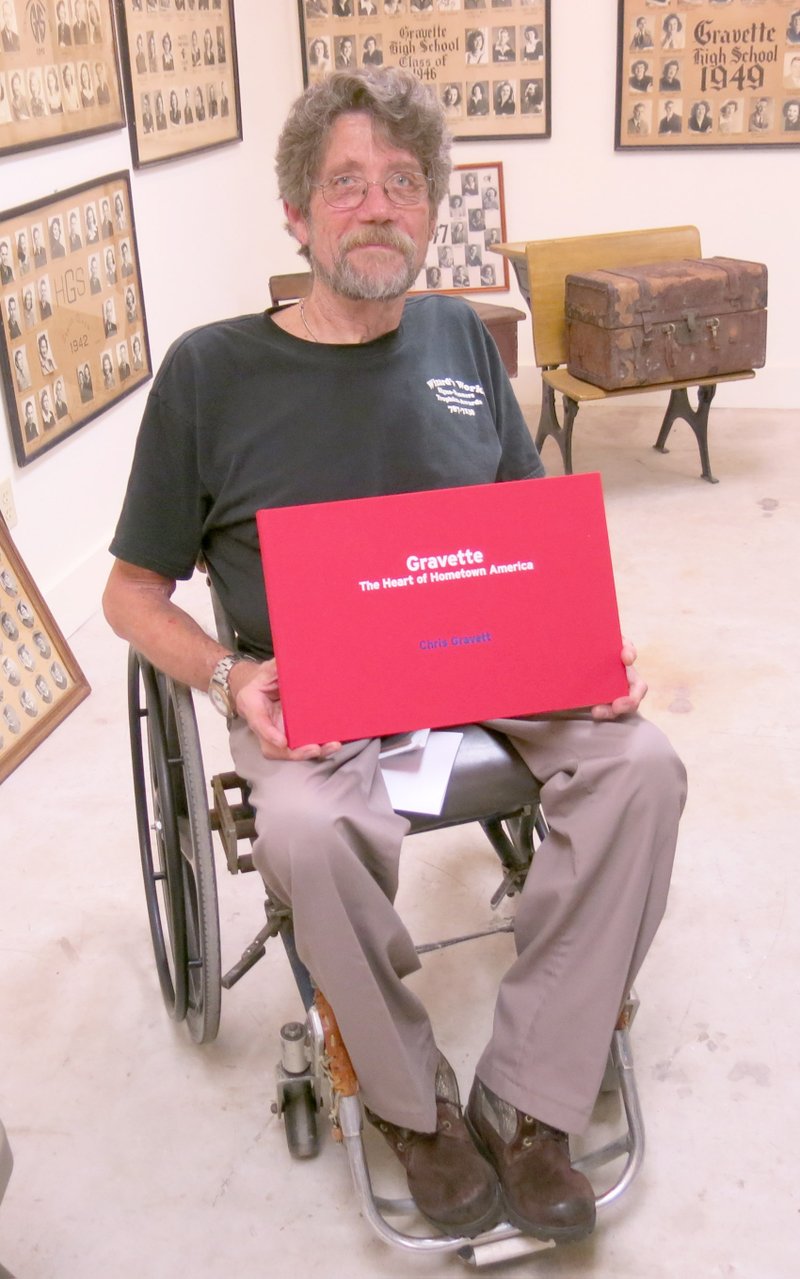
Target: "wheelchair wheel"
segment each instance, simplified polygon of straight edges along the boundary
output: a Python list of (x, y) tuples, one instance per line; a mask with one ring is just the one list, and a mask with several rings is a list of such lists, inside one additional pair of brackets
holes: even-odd
[(218, 1032), (221, 997), (221, 969), (217, 897), (212, 842), (198, 734), (190, 689), (156, 672), (152, 665), (131, 650), (129, 661), (128, 692), (133, 777), (138, 834), (149, 923), (160, 986), (168, 1014), (176, 1021), (186, 1020), (192, 1038), (199, 1043), (211, 1041)]
[(307, 1079), (285, 1085), (282, 1111), (287, 1145), (291, 1155), (296, 1159), (310, 1158), (317, 1155), (319, 1148), (319, 1138), (317, 1122), (317, 1108), (313, 1088)]

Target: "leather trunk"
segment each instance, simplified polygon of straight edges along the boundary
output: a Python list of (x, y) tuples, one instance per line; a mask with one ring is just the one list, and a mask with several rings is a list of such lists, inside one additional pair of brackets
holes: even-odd
[(767, 270), (764, 264), (722, 257), (704, 259), (686, 259), (567, 275), (565, 285), (565, 307), (568, 335), (568, 371), (576, 377), (608, 391), (741, 372), (765, 365), (766, 337)]

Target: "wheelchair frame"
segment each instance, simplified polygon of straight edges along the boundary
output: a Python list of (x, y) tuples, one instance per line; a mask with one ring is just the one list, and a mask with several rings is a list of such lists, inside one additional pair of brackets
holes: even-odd
[[(276, 1070), (277, 1098), (271, 1109), (282, 1117), (288, 1148), (295, 1158), (313, 1157), (319, 1150), (318, 1114), (327, 1105), (335, 1136), (343, 1142), (363, 1216), (383, 1241), (411, 1252), (453, 1252), (467, 1264), (476, 1267), (513, 1259), (557, 1245), (525, 1236), (505, 1222), (475, 1239), (411, 1234), (395, 1229), (386, 1218), (418, 1212), (412, 1200), (377, 1197), (372, 1188), (362, 1135), (363, 1119), (356, 1078), (331, 1011), (296, 954), (290, 910), (266, 895), (266, 921), (232, 969), (222, 974), (213, 832), (218, 833), (231, 874), (254, 870), (249, 844), (255, 831), (246, 785), (233, 771), (211, 778), (212, 803), (209, 807), (192, 691), (163, 674), (131, 648), (128, 665), (128, 707), (137, 830), (150, 931), (161, 992), (169, 1016), (177, 1022), (185, 1020), (192, 1039), (199, 1044), (213, 1041), (219, 1030), (222, 989), (229, 989), (263, 956), (270, 937), (281, 937), (305, 1008), (305, 1022), (289, 1022), (281, 1030), (281, 1055)], [(473, 725), (467, 726), (459, 757), (467, 757), (459, 781), (459, 762), (453, 772), (444, 813), (436, 818), (407, 813), (411, 834), (478, 820), (499, 859), (505, 875), (491, 902), (493, 909), (522, 888), (538, 840), (547, 832), (534, 780), (512, 747), (499, 736)], [(612, 1185), (596, 1197), (598, 1210), (616, 1201), (636, 1177), (644, 1157), (644, 1129), (634, 1074), (629, 1029), (639, 1003), (632, 993), (626, 1002), (612, 1040), (603, 1091), (619, 1090), (626, 1126), (621, 1136), (573, 1162), (586, 1173), (623, 1158), (625, 1162)], [(476, 759), (482, 762), (489, 742), (493, 753), (491, 804), (474, 791)], [(510, 924), (417, 948), (419, 953), (512, 928)]]

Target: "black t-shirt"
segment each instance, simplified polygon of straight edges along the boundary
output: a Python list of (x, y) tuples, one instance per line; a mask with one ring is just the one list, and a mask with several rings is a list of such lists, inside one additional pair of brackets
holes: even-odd
[(172, 345), (152, 386), (139, 435), (125, 502), (110, 551), (119, 558), (172, 579), (189, 578), (201, 552), (226, 613), (238, 633), (241, 647), (265, 657), (272, 653), (255, 519), (257, 509), (542, 476), (542, 466), (494, 343), (470, 307), (459, 299), (426, 296), (409, 300), (397, 330), (362, 345), (315, 344), (287, 334), (265, 313), (240, 317), (193, 330)]

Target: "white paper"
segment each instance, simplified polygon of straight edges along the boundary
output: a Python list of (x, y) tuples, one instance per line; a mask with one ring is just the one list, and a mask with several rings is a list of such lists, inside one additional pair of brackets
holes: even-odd
[(450, 776), (463, 734), (455, 732), (435, 731), (429, 735), (423, 748), (392, 756), (381, 761), (381, 769), (393, 808), (402, 811), (437, 815), (441, 813)]

